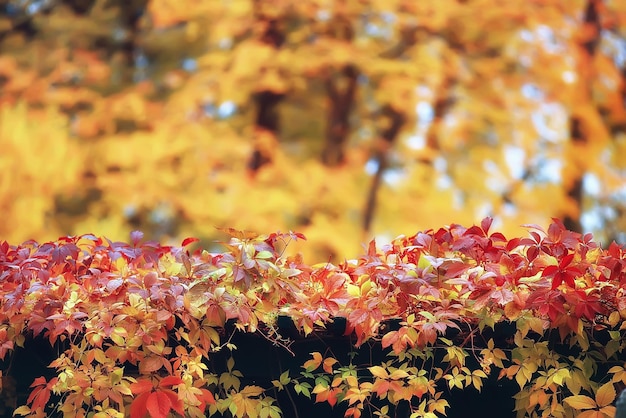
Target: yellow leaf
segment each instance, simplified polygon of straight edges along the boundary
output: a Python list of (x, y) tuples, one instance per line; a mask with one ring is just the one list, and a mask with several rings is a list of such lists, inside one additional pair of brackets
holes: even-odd
[(596, 408), (597, 405), (595, 401), (589, 397), (584, 395), (574, 395), (576, 396), (571, 396), (564, 399), (567, 404), (573, 408), (581, 410), (585, 409), (589, 409)]
[(389, 377), (394, 380), (398, 380), (404, 378), (408, 376), (408, 374), (406, 371), (402, 370), (394, 370)]
[(615, 326), (618, 324), (621, 318), (619, 312), (615, 311), (609, 315), (609, 317), (608, 321), (610, 325), (614, 327)]
[(609, 382), (600, 387), (596, 393), (596, 400), (598, 407), (602, 407), (606, 406), (610, 404), (614, 401), (616, 396), (616, 392), (613, 383)]
[(429, 404), (429, 408), (430, 412), (436, 412), (434, 411), (441, 413), (442, 415), (446, 415), (445, 408), (449, 408), (449, 404), (447, 400), (443, 399), (439, 399)]
[(241, 395), (247, 397), (258, 396), (263, 393), (264, 389), (261, 387), (253, 385), (249, 385), (251, 386), (245, 386), (240, 392)]
[(344, 379), (347, 384), (351, 387), (358, 387), (359, 385), (358, 379), (354, 376), (350, 375), (351, 376), (346, 376)]
[(325, 392), (329, 390), (329, 387), (325, 384), (319, 383), (313, 388), (312, 393), (316, 394)]
[(388, 373), (383, 367), (379, 366), (373, 366), (368, 368), (370, 372), (371, 372), (373, 376), (385, 379), (389, 377)]
[(30, 411), (30, 407), (23, 405), (25, 406), (21, 406), (14, 410), (13, 415), (20, 415), (24, 416), (30, 414), (31, 410)]
[(557, 385), (562, 386), (563, 384), (563, 380), (570, 377), (570, 373), (568, 369), (559, 369), (553, 376), (553, 380)]

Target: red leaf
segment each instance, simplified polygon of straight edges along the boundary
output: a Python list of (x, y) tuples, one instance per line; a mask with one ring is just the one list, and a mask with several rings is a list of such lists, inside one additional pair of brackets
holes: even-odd
[(144, 237), (144, 233), (140, 231), (132, 231), (130, 235), (133, 246), (137, 246), (143, 238)]
[(493, 221), (493, 218), (489, 217), (487, 217), (483, 219), (481, 223), (481, 227), (485, 234), (486, 235), (487, 235)]
[(180, 377), (174, 376), (165, 376), (159, 383), (159, 387), (169, 387), (183, 383), (182, 379)]
[(201, 389), (201, 393), (203, 393), (197, 398), (202, 402), (201, 406), (201, 410), (205, 408), (206, 404), (215, 404), (216, 402), (214, 396), (209, 390), (205, 389)]
[(47, 382), (45, 378), (46, 377), (41, 376), (37, 378), (36, 378), (30, 386), (32, 388), (36, 387), (37, 386), (45, 385)]
[(461, 261), (445, 260), (442, 266), (444, 267), (447, 278), (453, 278), (460, 277), (464, 272), (468, 270), (471, 266)]
[(150, 392), (145, 392), (136, 398), (132, 403), (130, 407), (130, 418), (142, 418), (146, 416), (147, 410), (147, 402), (149, 395), (150, 397)]
[(619, 259), (621, 258), (622, 252), (621, 247), (614, 241), (609, 245), (608, 252), (608, 253), (611, 257)]
[(170, 390), (165, 390), (161, 392), (160, 392), (168, 397), (171, 403), (171, 409), (175, 410), (177, 412), (182, 416), (184, 416), (185, 415), (184, 410), (184, 405), (181, 399), (179, 399), (178, 395), (174, 392)]
[(39, 386), (31, 392), (28, 398), (27, 403), (31, 404), (33, 411), (40, 408), (44, 409), (48, 402), (50, 398), (50, 391), (48, 387), (44, 386)]
[(566, 229), (563, 223), (557, 218), (552, 218), (553, 222), (553, 223), (549, 225), (548, 230), (548, 235), (550, 239), (554, 242), (559, 242), (562, 234)]
[(151, 418), (167, 418), (167, 415), (171, 409), (172, 403), (170, 397), (160, 391), (149, 393), (146, 403), (146, 408), (150, 414)]
[(496, 232), (489, 236), (494, 241), (507, 242), (505, 235), (499, 232)]
[(555, 275), (559, 270), (558, 266), (554, 265), (550, 265), (546, 267), (545, 267), (542, 273), (542, 277), (551, 277)]
[(573, 260), (575, 255), (574, 252), (563, 257), (559, 263), (559, 267), (562, 269), (568, 266)]
[(182, 241), (182, 247), (184, 247), (193, 243), (200, 241), (198, 238), (190, 237), (186, 238)]
[(150, 380), (144, 379), (140, 379), (130, 385), (131, 392), (134, 394), (139, 394), (151, 391), (153, 388), (153, 384)]
[(374, 239), (372, 239), (369, 243), (367, 251), (367, 255), (370, 257), (376, 257), (377, 255), (377, 250), (376, 243)]

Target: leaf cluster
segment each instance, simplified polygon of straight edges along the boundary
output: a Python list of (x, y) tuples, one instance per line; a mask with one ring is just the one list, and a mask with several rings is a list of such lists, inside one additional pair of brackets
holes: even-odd
[[(528, 237), (507, 239), (501, 232), (492, 232), (490, 217), (469, 228), (457, 224), (398, 238), (380, 248), (372, 240), (362, 256), (337, 265), (326, 263), (308, 265), (301, 256), (284, 255), (287, 244), (305, 237), (293, 232), (263, 235), (227, 229), (230, 239), (223, 252), (187, 251), (196, 239), (185, 239), (181, 246), (167, 246), (144, 240), (141, 233), (133, 233), (128, 244), (90, 235), (68, 237), (42, 244), (32, 241), (17, 245), (0, 242), (0, 357), (4, 359), (39, 335), (61, 349), (50, 365), (56, 376), (35, 378), (27, 404), (16, 409), (15, 414), (42, 418), (54, 414), (75, 417), (166, 417), (172, 414), (198, 417), (217, 413), (241, 417), (278, 417), (283, 413), (269, 390), (286, 390), (333, 405), (346, 405), (346, 416), (360, 417), (365, 409), (382, 418), (391, 413), (389, 407), (403, 403), (410, 406), (412, 417), (435, 417), (446, 413), (445, 390), (480, 390), (488, 376), (515, 380), (520, 388), (515, 404), (520, 416), (572, 417), (580, 409), (588, 417), (611, 416), (616, 390), (626, 384), (624, 352), (626, 259), (625, 250), (614, 243), (604, 250), (589, 236), (568, 231), (557, 219), (546, 229), (530, 224)], [(297, 377), (287, 370), (269, 388), (242, 384), (242, 376), (231, 357), (222, 373), (210, 369), (210, 360), (218, 351), (236, 349), (231, 340), (234, 332), (257, 333), (283, 350), (292, 351), (293, 338), (283, 336), (277, 324), (279, 317), (289, 317), (302, 336), (321, 335), (338, 319), (346, 320), (346, 332), (354, 348), (378, 343), (390, 358), (380, 364), (341, 361), (333, 352), (314, 352)], [(512, 326), (509, 339), (496, 342), (492, 331), (504, 323)]]

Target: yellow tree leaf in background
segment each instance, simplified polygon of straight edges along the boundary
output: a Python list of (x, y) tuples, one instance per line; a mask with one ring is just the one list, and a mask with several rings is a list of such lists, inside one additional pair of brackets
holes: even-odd
[[(198, 236), (209, 245), (224, 238), (216, 226), (267, 233), (274, 231), (301, 231), (310, 238), (304, 255), (337, 261), (353, 256), (373, 235), (387, 242), (399, 234), (451, 223), (471, 224), (491, 214), (505, 234), (520, 234), (520, 223), (547, 224), (552, 217), (584, 220), (607, 242), (626, 228), (626, 220), (612, 216), (626, 207), (619, 194), (624, 182), (623, 126), (626, 115), (620, 64), (623, 24), (621, 2), (602, 3), (597, 12), (603, 31), (583, 22), (588, 2), (527, 2), (515, 5), (489, 0), (462, 3), (447, 0), (434, 4), (401, 1), (343, 2), (282, 0), (278, 2), (174, 0), (149, 0), (144, 6), (131, 2), (95, 2), (86, 14), (64, 4), (33, 16), (34, 32), (25, 37), (11, 15), (6, 17), (15, 29), (1, 39), (0, 78), (3, 93), (0, 99), (0, 203), (6, 221), (0, 223), (1, 236), (17, 241), (91, 232), (124, 239), (131, 230), (142, 229), (152, 238), (176, 242), (185, 236)], [(346, 158), (338, 167), (325, 166), (321, 152), (334, 140)], [(382, 111), (387, 105), (404, 117), (392, 140), (384, 136), (391, 123)], [(272, 160), (251, 177), (251, 154), (262, 148)], [(366, 203), (375, 202), (371, 229), (363, 226)], [(273, 94), (278, 104), (262, 107), (263, 95)], [(576, 122), (586, 139), (573, 141)], [(584, 48), (594, 38), (596, 47), (592, 54)], [(375, 180), (380, 184), (371, 198), (369, 192)], [(580, 197), (574, 188), (584, 184)]]

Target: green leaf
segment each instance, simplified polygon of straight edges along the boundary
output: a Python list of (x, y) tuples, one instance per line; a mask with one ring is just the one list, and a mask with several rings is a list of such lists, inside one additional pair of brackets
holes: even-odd
[(273, 254), (269, 251), (265, 250), (261, 250), (263, 251), (259, 251), (256, 255), (255, 258), (260, 259), (269, 259), (273, 258)]
[(311, 386), (309, 383), (305, 382), (301, 383), (296, 383), (294, 386), (294, 390), (295, 390), (297, 394), (302, 394), (308, 398), (309, 398), (310, 400), (311, 396), (310, 392)]

